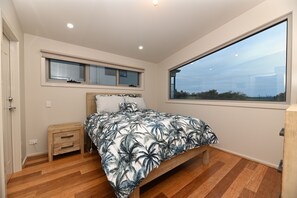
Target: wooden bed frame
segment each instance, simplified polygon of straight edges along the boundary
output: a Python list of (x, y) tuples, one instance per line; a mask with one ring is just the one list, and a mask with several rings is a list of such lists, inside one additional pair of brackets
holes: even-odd
[[(139, 198), (140, 196), (140, 187), (141, 187), (160, 176), (173, 169), (187, 161), (201, 154), (203, 155), (203, 164), (208, 164), (209, 160), (209, 146), (201, 146), (201, 147), (193, 149), (182, 154), (178, 155), (171, 159), (161, 163), (159, 167), (155, 169), (142, 181), (138, 187), (136, 187), (129, 197), (132, 198)], [(95, 96), (98, 95), (117, 95), (118, 93), (86, 93), (86, 114), (87, 116), (91, 114), (96, 112), (96, 101)]]

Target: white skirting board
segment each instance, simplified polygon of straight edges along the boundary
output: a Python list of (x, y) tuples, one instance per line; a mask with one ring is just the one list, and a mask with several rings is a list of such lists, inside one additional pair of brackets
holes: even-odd
[(24, 166), (28, 157), (32, 157), (40, 155), (49, 154), (46, 152), (38, 152), (40, 153), (36, 153), (25, 156), (24, 160), (22, 162), (22, 168)]
[(263, 161), (249, 156), (241, 154), (236, 152), (230, 151), (230, 150), (215, 146), (216, 145), (210, 145), (213, 147), (220, 150), (236, 155), (249, 160), (263, 164), (269, 167), (277, 169), (278, 168), (278, 164), (273, 164), (266, 161)]

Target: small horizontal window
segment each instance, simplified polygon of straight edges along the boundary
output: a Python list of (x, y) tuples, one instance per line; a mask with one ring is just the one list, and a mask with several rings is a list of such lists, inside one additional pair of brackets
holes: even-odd
[(107, 85), (116, 86), (117, 82), (116, 71), (116, 69), (106, 68), (104, 67), (91, 65), (90, 68), (90, 84), (103, 85)]
[(131, 87), (138, 87), (139, 85), (139, 72), (130, 71), (124, 70), (119, 70), (120, 74), (119, 72), (119, 84), (122, 85), (127, 85)]
[(81, 82), (85, 82), (85, 65), (83, 64), (73, 62), (58, 60), (53, 59), (49, 59), (49, 79), (58, 80), (74, 81)]
[(169, 99), (175, 99), (224, 100), (255, 101), (276, 101), (285, 102), (287, 90), (287, 59), (288, 21), (287, 19), (261, 30), (220, 49), (210, 53), (180, 67), (170, 70), (170, 86)]
[(70, 84), (71, 83), (87, 85), (98, 86), (132, 87), (141, 88), (140, 79), (143, 74), (144, 70), (142, 69), (131, 69), (124, 70), (125, 66), (118, 65), (107, 66), (107, 64), (89, 60), (81, 59), (83, 61), (79, 62), (80, 58), (70, 58), (67, 56), (52, 54), (45, 52), (43, 53), (45, 64), (45, 83), (55, 83), (56, 85), (64, 83)]

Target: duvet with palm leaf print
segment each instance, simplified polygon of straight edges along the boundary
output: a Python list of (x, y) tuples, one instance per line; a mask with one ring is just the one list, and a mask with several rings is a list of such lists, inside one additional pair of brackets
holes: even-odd
[(218, 139), (210, 127), (204, 122), (196, 118), (166, 113), (162, 113), (149, 109), (139, 110), (133, 112), (125, 111), (121, 111), (114, 113), (108, 113), (106, 112), (93, 114), (86, 119), (85, 126), (86, 131), (96, 146), (101, 157), (102, 166), (110, 183), (114, 189), (115, 193), (117, 197), (127, 197), (134, 189), (153, 169), (158, 167), (160, 163), (188, 150), (199, 146), (217, 143)]

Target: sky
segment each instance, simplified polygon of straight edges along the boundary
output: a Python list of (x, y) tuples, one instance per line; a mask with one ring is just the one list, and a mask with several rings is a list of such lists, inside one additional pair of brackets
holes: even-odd
[(176, 76), (176, 88), (179, 92), (182, 90), (191, 93), (207, 91), (212, 89), (216, 89), (220, 93), (231, 91), (236, 92), (240, 92), (252, 97), (265, 96), (274, 96), (285, 91), (286, 71), (286, 43), (287, 37), (286, 32), (287, 26), (287, 22), (285, 21), (234, 44), (200, 59), (183, 67), (179, 68), (180, 72)]

